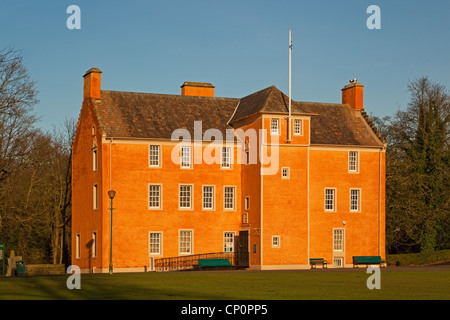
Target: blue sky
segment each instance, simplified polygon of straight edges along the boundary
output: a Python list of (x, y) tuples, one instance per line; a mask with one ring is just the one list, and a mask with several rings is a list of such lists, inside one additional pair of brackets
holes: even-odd
[[(211, 82), (216, 86), (215, 95), (222, 97), (242, 97), (272, 85), (288, 94), (288, 35), (291, 28), (293, 41), (292, 64), (292, 99), (299, 101), (341, 102), (341, 88), (355, 77), (365, 86), (365, 110), (377, 116), (391, 115), (400, 108), (404, 109), (409, 100), (406, 83), (424, 75), (450, 89), (450, 0), (417, 1), (413, 0), (367, 1), (363, 0), (289, 1), (210, 0), (204, 1), (156, 1), (76, 0), (64, 1), (3, 0), (0, 4), (0, 48), (11, 47), (22, 50), (24, 61), (33, 80), (37, 81), (40, 102), (35, 107), (35, 113), (40, 119), (38, 126), (47, 129), (57, 126), (66, 118), (77, 118), (81, 107), (83, 73), (93, 66), (102, 69), (102, 89), (173, 94), (180, 94), (180, 85), (185, 81)], [(70, 15), (65, 12), (70, 4), (81, 8), (81, 30), (69, 30), (65, 24)], [(365, 23), (370, 16), (366, 11), (370, 5), (378, 5), (381, 10), (381, 30), (369, 30)]]

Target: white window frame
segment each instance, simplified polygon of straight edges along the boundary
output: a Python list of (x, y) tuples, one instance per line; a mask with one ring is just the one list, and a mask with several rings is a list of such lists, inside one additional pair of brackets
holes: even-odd
[(244, 160), (245, 165), (249, 165), (250, 163), (250, 149), (247, 143), (246, 142), (246, 146), (244, 152), (245, 152), (244, 155), (245, 159)]
[[(148, 183), (148, 189), (147, 187), (148, 195), (148, 210), (162, 210), (163, 206), (162, 199), (163, 201), (163, 188), (162, 184), (156, 183)], [(151, 187), (159, 187), (158, 193), (158, 206), (152, 205), (151, 206), (152, 202), (151, 196), (152, 198), (151, 191)]]
[[(149, 255), (150, 256), (162, 256), (163, 254), (163, 232), (161, 231), (149, 231), (148, 235)], [(154, 248), (157, 248), (157, 252), (152, 252), (153, 247)], [(157, 243), (152, 243), (152, 240), (154, 240), (157, 239)], [(158, 235), (158, 237), (152, 238), (152, 235)]]
[(248, 213), (246, 212), (242, 214), (242, 224), (248, 224)]
[[(149, 158), (148, 167), (151, 168), (161, 168), (162, 164), (162, 151), (161, 153), (162, 148), (161, 145), (155, 144), (150, 144), (148, 150), (149, 154)], [(156, 146), (156, 150), (155, 148)], [(153, 147), (153, 151), (152, 149)], [(156, 161), (156, 165), (155, 163)]]
[(290, 179), (290, 167), (282, 167), (281, 170), (281, 178), (284, 179)]
[(280, 242), (281, 238), (280, 235), (273, 235), (272, 238), (272, 248), (279, 248), (281, 247), (281, 243)]
[[(236, 186), (226, 185), (223, 188), (223, 205), (224, 211), (235, 211), (236, 209), (236, 194), (237, 190)], [(229, 189), (229, 188), (233, 190), (232, 207), (233, 208), (228, 208), (227, 205), (229, 203), (227, 200), (229, 195), (227, 195), (227, 189)]]
[[(193, 184), (179, 184), (178, 191), (178, 206), (179, 210), (193, 210), (194, 205), (193, 204), (193, 199), (194, 199), (193, 195), (194, 189)], [(182, 191), (182, 187), (189, 187), (189, 201), (190, 207), (183, 205), (182, 198), (180, 197), (182, 197), (181, 193), (184, 192), (188, 191), (186, 190)], [(183, 197), (186, 197), (184, 194)]]
[(81, 259), (81, 237), (80, 233), (76, 233), (75, 242), (75, 258), (77, 259)]
[(92, 258), (97, 258), (97, 231), (93, 231), (92, 234), (92, 244), (91, 248), (92, 252)]
[(93, 186), (93, 210), (98, 210), (98, 186), (99, 185), (95, 184)]
[(93, 168), (93, 172), (96, 172), (98, 169), (98, 150), (94, 141), (94, 145), (92, 149), (92, 157), (93, 163), (92, 161)]
[[(349, 193), (350, 195), (349, 199), (350, 203), (350, 212), (361, 212), (361, 189), (359, 188), (351, 188)], [(356, 199), (354, 199), (354, 195), (353, 192), (356, 192)], [(356, 204), (356, 209), (354, 208), (354, 204)]]
[[(234, 252), (234, 241), (236, 232), (232, 231), (224, 231), (223, 234), (223, 247), (224, 251), (222, 252)], [(227, 249), (231, 249), (232, 250), (227, 250)]]
[(250, 210), (250, 196), (246, 196), (244, 199), (244, 210)]
[[(270, 118), (270, 134), (273, 135), (280, 135), (280, 119), (278, 118)], [(275, 123), (276, 125), (276, 126), (274, 125)]]
[[(180, 168), (183, 169), (191, 169), (192, 167), (192, 150), (191, 146), (190, 146), (184, 145), (186, 146), (181, 146), (180, 153)], [(188, 154), (185, 154), (186, 150)]]
[[(336, 188), (325, 188), (324, 191), (324, 211), (327, 212), (336, 212), (336, 205), (337, 193)], [(330, 203), (327, 201), (331, 200), (332, 201), (331, 204), (332, 208), (329, 208)], [(326, 191), (333, 191), (331, 194)], [(332, 198), (330, 199), (329, 195), (332, 195)]]
[(360, 164), (359, 157), (359, 152), (357, 151), (349, 151), (348, 154), (348, 172), (351, 173), (359, 173), (359, 162)]
[(345, 240), (345, 229), (343, 228), (333, 228), (333, 251), (336, 252), (344, 252)]
[[(215, 185), (202, 185), (202, 210), (205, 211), (214, 211), (215, 209)], [(205, 196), (205, 188), (209, 188), (213, 189), (209, 192), (208, 190), (206, 193), (211, 193), (211, 197), (210, 204), (211, 202), (211, 207), (205, 207), (206, 202), (204, 201), (208, 198), (206, 197)]]
[(231, 169), (232, 167), (232, 148), (230, 147), (222, 147), (221, 150), (221, 169)]
[[(303, 119), (293, 119), (293, 135), (296, 136), (302, 136), (304, 135), (303, 130)], [(299, 123), (298, 127), (296, 124), (298, 124)], [(299, 129), (298, 133), (297, 130), (297, 129)]]
[(344, 266), (344, 257), (340, 256), (335, 256), (337, 257), (333, 257), (333, 267), (336, 268), (343, 268)]
[[(179, 255), (190, 255), (194, 254), (194, 245), (193, 247), (194, 239), (194, 233), (193, 229), (179, 229), (178, 236), (178, 245)], [(183, 243), (182, 242), (182, 236), (186, 237), (188, 235), (189, 235), (188, 240), (189, 238), (189, 242), (187, 246)], [(186, 233), (185, 235), (181, 234)], [(188, 249), (187, 251), (185, 250)]]

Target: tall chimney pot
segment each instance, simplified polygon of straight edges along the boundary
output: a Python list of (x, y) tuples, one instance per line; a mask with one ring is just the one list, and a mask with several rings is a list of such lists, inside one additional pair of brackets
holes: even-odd
[(355, 79), (349, 81), (351, 82), (343, 88), (342, 91), (342, 104), (346, 104), (350, 105), (353, 109), (359, 110), (363, 109), (363, 90), (364, 86)]
[(84, 93), (83, 95), (85, 99), (88, 98), (93, 98), (100, 99), (101, 97), (101, 77), (102, 71), (101, 71), (97, 68), (90, 68), (84, 75)]

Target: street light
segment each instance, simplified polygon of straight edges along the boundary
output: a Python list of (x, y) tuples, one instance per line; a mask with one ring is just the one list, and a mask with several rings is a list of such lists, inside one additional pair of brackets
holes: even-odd
[(109, 190), (108, 193), (108, 195), (110, 199), (110, 259), (109, 270), (109, 274), (113, 274), (112, 255), (112, 217), (113, 203), (113, 199), (115, 196), (116, 192), (113, 190)]

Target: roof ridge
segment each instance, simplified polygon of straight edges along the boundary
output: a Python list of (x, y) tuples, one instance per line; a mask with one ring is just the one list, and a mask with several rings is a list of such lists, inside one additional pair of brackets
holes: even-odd
[(190, 99), (188, 98), (197, 99), (223, 99), (238, 100), (241, 98), (227, 97), (219, 97), (213, 96), (215, 97), (203, 96), (185, 96), (178, 94), (155, 93), (143, 92), (128, 91), (112, 90), (100, 90), (103, 92), (116, 92), (122, 94), (137, 94), (148, 95), (157, 96), (172, 97), (184, 99)]

